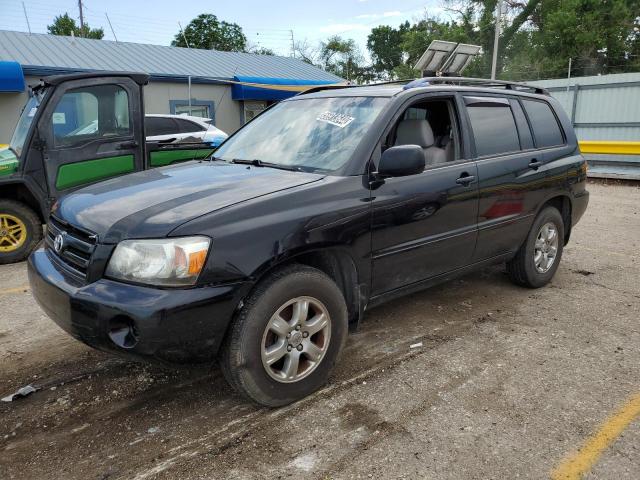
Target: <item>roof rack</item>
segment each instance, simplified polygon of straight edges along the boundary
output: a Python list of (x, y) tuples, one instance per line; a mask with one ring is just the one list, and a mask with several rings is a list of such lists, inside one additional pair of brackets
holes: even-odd
[(539, 87), (516, 82), (467, 77), (445, 76), (438, 76), (436, 77), (425, 77), (417, 79), (408, 79), (387, 81), (361, 85), (341, 84), (331, 84), (314, 86), (296, 95), (303, 95), (328, 90), (351, 88), (360, 88), (373, 87), (385, 85), (403, 85), (404, 90), (413, 88), (426, 87), (435, 84), (448, 84), (456, 86), (468, 85), (489, 88), (501, 88), (506, 90), (521, 91), (529, 91), (533, 93), (544, 95), (550, 95), (547, 89)]
[(325, 90), (329, 90), (351, 88), (372, 87), (384, 85), (405, 84), (411, 81), (410, 79), (404, 79), (402, 80), (395, 80), (379, 82), (369, 84), (365, 84), (357, 85), (345, 83), (339, 84), (331, 84), (319, 85), (311, 87), (297, 94), (297, 96), (307, 94), (313, 93)]
[(530, 91), (537, 94), (549, 95), (549, 92), (543, 88), (516, 82), (466, 77), (444, 76), (438, 77), (426, 77), (414, 80), (406, 84), (402, 89), (406, 89), (424, 87), (434, 84), (469, 85), (490, 88), (502, 88), (506, 90), (523, 91)]

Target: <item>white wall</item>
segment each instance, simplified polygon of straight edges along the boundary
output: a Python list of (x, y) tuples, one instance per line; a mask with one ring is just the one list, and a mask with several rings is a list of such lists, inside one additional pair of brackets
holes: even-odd
[[(28, 99), (27, 91), (19, 93), (10, 93), (0, 92), (0, 144), (8, 144), (23, 107)], [(40, 80), (35, 77), (25, 77), (25, 81), (27, 85), (36, 85)]]
[[(204, 84), (192, 84), (191, 91), (192, 99), (200, 101), (212, 101), (215, 106), (215, 126), (230, 134), (241, 126), (241, 113), (242, 103), (231, 100), (231, 86)], [(166, 114), (171, 113), (169, 100), (188, 100), (188, 85), (185, 83), (151, 82), (144, 90), (146, 113)]]

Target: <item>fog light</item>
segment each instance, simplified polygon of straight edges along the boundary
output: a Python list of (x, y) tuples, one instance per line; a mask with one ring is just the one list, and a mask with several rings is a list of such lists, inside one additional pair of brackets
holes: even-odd
[(130, 318), (125, 316), (117, 316), (110, 320), (109, 325), (109, 332), (108, 334), (113, 343), (119, 347), (129, 349), (135, 347), (139, 340), (137, 330), (136, 330), (134, 321)]

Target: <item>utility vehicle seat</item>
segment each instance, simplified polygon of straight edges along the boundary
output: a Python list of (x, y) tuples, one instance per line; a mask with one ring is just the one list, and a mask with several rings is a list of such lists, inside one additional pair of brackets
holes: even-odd
[(432, 129), (428, 121), (423, 119), (404, 119), (399, 124), (397, 129), (395, 145), (418, 145), (423, 148), (425, 156), (425, 165), (432, 165), (446, 162), (446, 155), (444, 150), (435, 146), (435, 141)]

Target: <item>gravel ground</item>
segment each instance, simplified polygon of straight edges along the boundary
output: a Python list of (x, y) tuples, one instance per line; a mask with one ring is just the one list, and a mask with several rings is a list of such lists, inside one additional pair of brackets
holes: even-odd
[[(502, 267), (494, 267), (369, 311), (359, 331), (352, 335), (332, 380), (322, 391), (292, 406), (275, 410), (254, 407), (237, 396), (225, 383), (217, 367), (178, 371), (132, 363), (91, 350), (62, 333), (39, 309), (28, 292), (25, 264), (0, 267), (0, 397), (30, 383), (41, 390), (13, 403), (0, 403), (0, 478), (118, 479), (122, 478), (203, 479), (303, 478), (316, 479), (485, 479), (548, 478), (555, 467), (602, 426), (604, 421), (640, 389), (640, 187), (590, 184), (591, 205), (575, 230), (553, 283), (537, 291), (511, 286)], [(587, 479), (640, 479), (640, 420), (636, 419), (601, 455)]]

